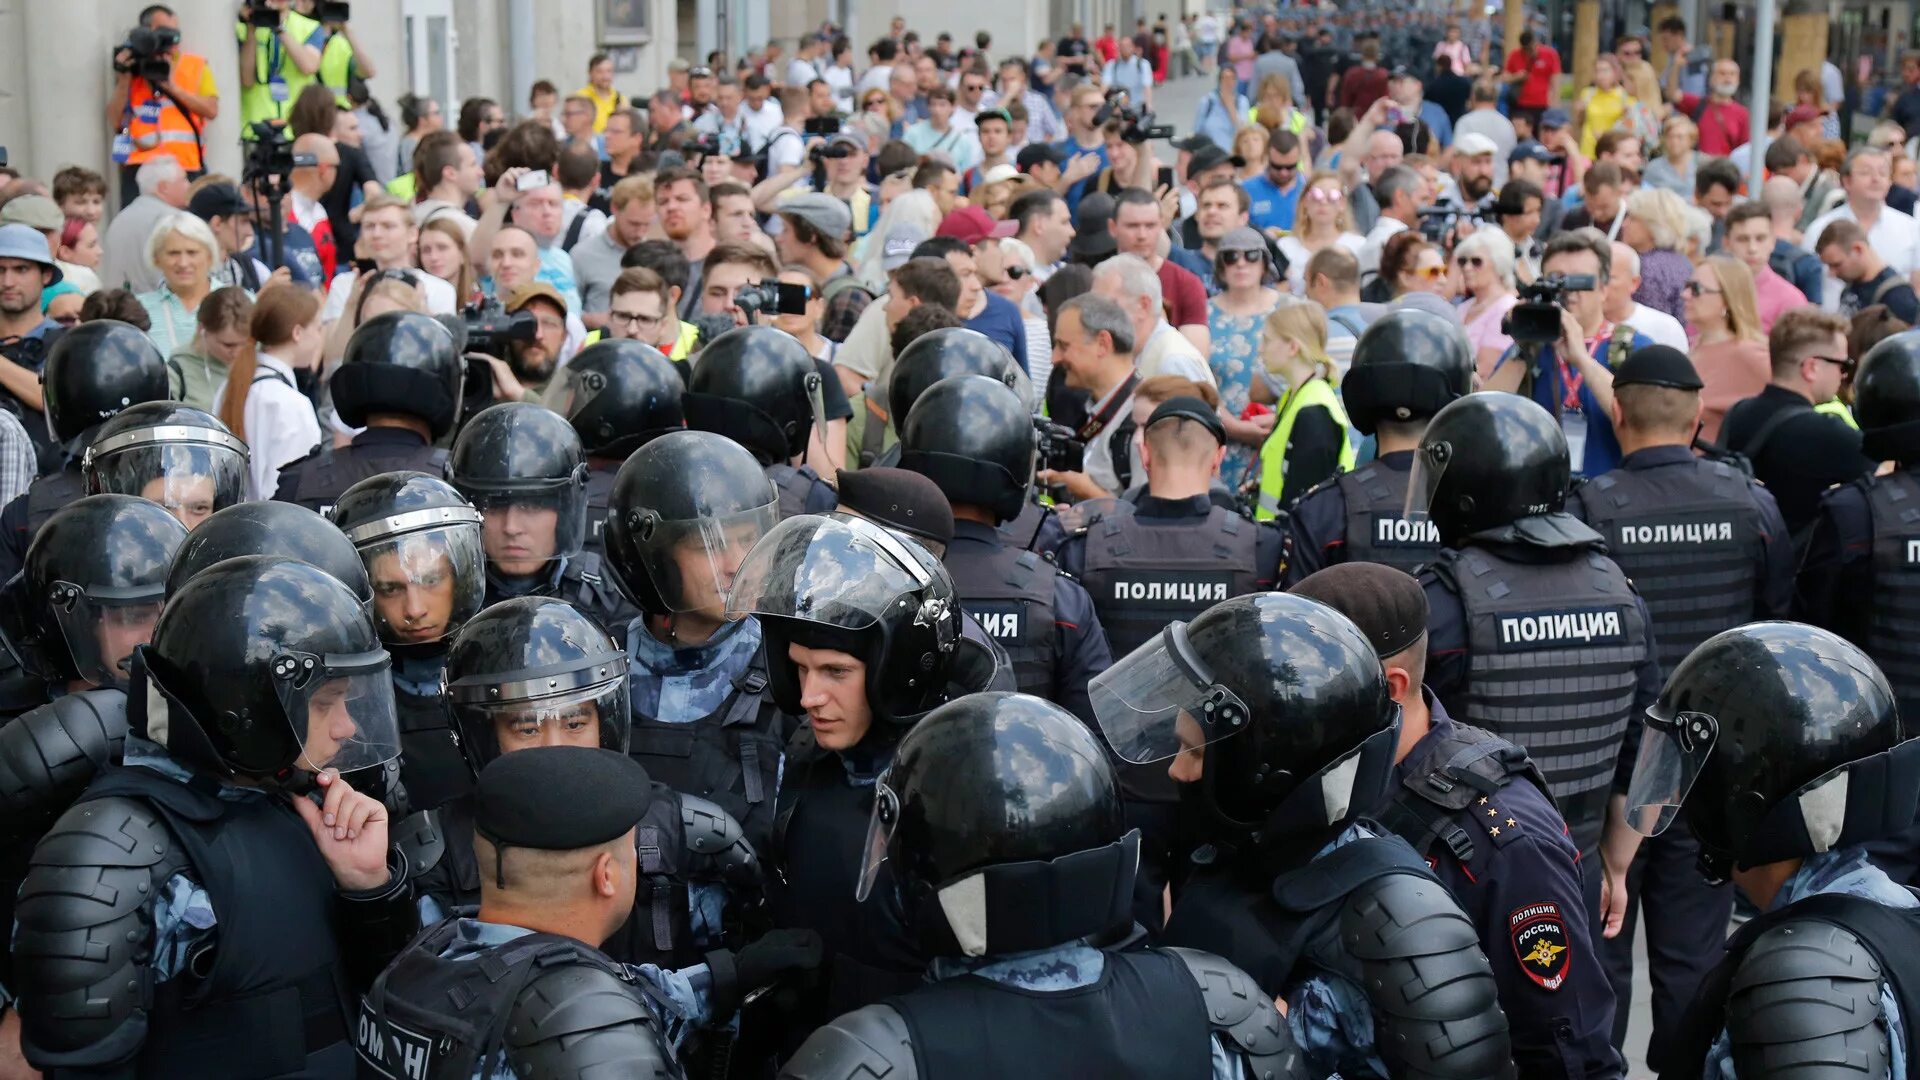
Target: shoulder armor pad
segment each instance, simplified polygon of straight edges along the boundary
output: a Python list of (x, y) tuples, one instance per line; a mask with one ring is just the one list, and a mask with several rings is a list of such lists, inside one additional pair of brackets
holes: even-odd
[(36, 849), (17, 899), (13, 987), (28, 1006), (21, 1011), (25, 1054), (36, 1067), (106, 1065), (128, 1060), (144, 1039), (146, 1028), (144, 993), (152, 930), (144, 909), (167, 879), (187, 864), (155, 809), (137, 799), (111, 797), (79, 803), (62, 815)]
[(742, 825), (722, 808), (709, 800), (680, 793), (680, 813), (686, 849), (699, 863), (728, 882), (757, 882), (759, 875), (758, 855), (745, 837)]
[(1339, 915), (1340, 945), (1359, 962), (1377, 1022), (1376, 1047), (1393, 1074), (1465, 1080), (1512, 1076), (1510, 1036), (1506, 1019), (1497, 1001), (1497, 984), (1474, 927), (1445, 886), (1427, 875), (1395, 873), (1374, 878), (1348, 896)]
[(1217, 955), (1187, 948), (1171, 947), (1162, 950), (1180, 959), (1198, 984), (1213, 1031), (1253, 1061), (1253, 1075), (1280, 1080), (1292, 1080), (1309, 1075), (1290, 1029), (1274, 1003), (1250, 975)]
[(424, 874), (436, 867), (448, 848), (439, 810), (416, 811), (400, 819), (393, 827), (393, 843), (404, 852), (414, 875)]
[(778, 1073), (780, 1080), (870, 1080), (883, 1077), (887, 1080), (919, 1080), (911, 1035), (902, 1015), (890, 1006), (875, 1003), (846, 1014), (814, 1032)]
[(35, 840), (80, 794), (99, 772), (120, 760), (127, 728), (125, 693), (118, 690), (106, 689), (66, 695), (30, 711), (0, 729), (0, 841), (12, 843)]
[(664, 1048), (656, 1019), (635, 987), (599, 966), (579, 962), (542, 971), (521, 992), (510, 1009), (504, 1041), (508, 1063), (519, 1076), (615, 1076), (659, 1080), (676, 1080), (681, 1075)]
[(1833, 923), (1796, 918), (1766, 930), (1749, 947), (1731, 981), (1726, 1010), (1726, 1026), (1738, 1075), (1744, 1080), (1777, 1080), (1798, 1074), (1811, 1062), (1847, 1063), (1847, 1074), (1866, 1080), (1880, 1080), (1891, 1075), (1890, 1036), (1880, 997), (1885, 976), (1874, 956), (1853, 933)]

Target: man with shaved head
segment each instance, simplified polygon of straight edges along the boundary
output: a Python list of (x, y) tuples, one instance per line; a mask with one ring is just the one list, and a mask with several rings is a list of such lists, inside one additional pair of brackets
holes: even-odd
[(1823, 266), (1818, 257), (1804, 246), (1811, 241), (1799, 230), (1799, 223), (1806, 219), (1804, 208), (1805, 198), (1801, 185), (1791, 176), (1780, 174), (1767, 179), (1762, 189), (1761, 202), (1767, 208), (1772, 226), (1774, 242), (1769, 264), (1775, 272), (1788, 280), (1816, 305), (1822, 302), (1824, 285)]
[[(310, 232), (326, 278), (329, 282), (337, 271), (341, 256), (332, 225), (320, 200), (332, 187), (339, 169), (340, 157), (337, 148), (331, 139), (318, 133), (309, 133), (296, 139), (292, 146), (296, 162), (313, 162), (296, 166), (291, 175), (291, 196), (285, 205), (290, 220)], [(352, 253), (348, 251), (343, 254), (350, 260)]]

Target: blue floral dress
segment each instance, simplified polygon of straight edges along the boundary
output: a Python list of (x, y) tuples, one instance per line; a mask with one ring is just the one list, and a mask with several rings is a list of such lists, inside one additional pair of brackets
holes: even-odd
[[(1225, 312), (1215, 297), (1208, 303), (1208, 323), (1212, 346), (1210, 364), (1224, 405), (1231, 414), (1239, 417), (1249, 404), (1250, 387), (1259, 359), (1262, 328), (1271, 308), (1251, 316), (1235, 316)], [(1256, 448), (1231, 442), (1221, 468), (1221, 477), (1228, 490), (1236, 492), (1254, 464)]]

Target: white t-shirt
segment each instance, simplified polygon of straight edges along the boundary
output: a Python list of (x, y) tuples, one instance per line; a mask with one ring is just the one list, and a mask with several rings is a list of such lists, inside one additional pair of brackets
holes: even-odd
[[(1277, 247), (1288, 262), (1287, 276), (1288, 290), (1295, 295), (1304, 296), (1304, 272), (1312, 255), (1296, 237), (1290, 234), (1279, 239)], [(1356, 233), (1346, 232), (1336, 237), (1335, 244), (1348, 250), (1358, 259), (1365, 244), (1365, 238)]]
[(1636, 302), (1633, 309), (1624, 323), (1650, 338), (1657, 344), (1668, 346), (1684, 352), (1690, 348), (1685, 330), (1681, 323), (1669, 314)]
[[(1867, 231), (1869, 244), (1891, 268), (1903, 276), (1911, 276), (1920, 266), (1920, 224), (1911, 216), (1883, 205), (1872, 228)], [(1804, 232), (1805, 237), (1817, 239), (1828, 224), (1837, 220), (1859, 221), (1849, 203), (1843, 203), (1839, 207), (1815, 219)], [(1839, 297), (1844, 286), (1828, 272), (1823, 275), (1824, 287), (1821, 306), (1831, 311), (1838, 310)]]
[(795, 56), (788, 61), (785, 78), (786, 86), (804, 88), (816, 78), (821, 76), (821, 69), (813, 62)]
[[(311, 452), (322, 441), (322, 432), (310, 400), (298, 390), (292, 368), (278, 358), (263, 352), (257, 354), (257, 372), (246, 398), (243, 417), (249, 451), (248, 500), (269, 500), (277, 490), (279, 469)], [(217, 391), (212, 411), (219, 412), (231, 382)]]
[(1205, 357), (1200, 354), (1196, 346), (1168, 322), (1163, 319), (1136, 353), (1136, 367), (1142, 379), (1165, 375), (1181, 376), (1199, 383), (1215, 383), (1215, 378)]
[(888, 89), (893, 69), (893, 65), (881, 64), (876, 64), (865, 71), (856, 84), (856, 92), (863, 94), (868, 90), (877, 89), (884, 90)]
[[(410, 269), (410, 273), (414, 274), (426, 304), (427, 314), (455, 314), (459, 307), (453, 286), (443, 279), (418, 269)], [(338, 274), (330, 283), (322, 313), (323, 322), (331, 323), (346, 315), (346, 306), (357, 279), (359, 272), (350, 268)]]
[(1380, 261), (1384, 246), (1392, 237), (1408, 228), (1404, 223), (1383, 214), (1365, 238), (1358, 256), (1362, 284), (1378, 273)]
[(837, 108), (850, 114), (853, 110), (853, 77), (850, 69), (838, 66), (829, 66), (824, 69), (821, 76), (831, 87)]
[(775, 130), (785, 124), (784, 112), (777, 98), (770, 96), (757, 111), (748, 103), (742, 103), (741, 112), (744, 117), (749, 146), (756, 150), (764, 146)]

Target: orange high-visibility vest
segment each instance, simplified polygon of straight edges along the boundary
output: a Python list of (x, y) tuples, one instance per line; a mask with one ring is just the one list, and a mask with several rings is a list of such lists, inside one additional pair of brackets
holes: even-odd
[[(130, 83), (128, 131), (134, 147), (127, 159), (128, 165), (139, 165), (163, 153), (176, 157), (187, 171), (194, 172), (202, 168), (201, 151), (192, 119), (185, 111), (143, 79), (136, 77)], [(182, 52), (174, 60), (173, 84), (197, 93), (206, 73), (206, 61), (200, 55)], [(151, 100), (159, 102), (158, 122), (142, 119), (142, 106)]]

